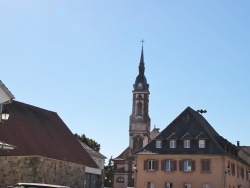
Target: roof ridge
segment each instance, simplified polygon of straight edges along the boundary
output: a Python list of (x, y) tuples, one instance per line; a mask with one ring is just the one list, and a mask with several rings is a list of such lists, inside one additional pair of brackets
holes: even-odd
[(12, 101), (15, 102), (16, 102), (30, 107), (39, 109), (40, 110), (46, 111), (54, 113), (58, 114), (54, 111), (45, 109), (46, 108), (43, 108), (33, 105), (22, 102), (15, 100)]
[(7, 86), (0, 80), (0, 86), (6, 93), (7, 94), (8, 94), (10, 98), (14, 99), (15, 97), (14, 96), (8, 88), (9, 87), (5, 87)]

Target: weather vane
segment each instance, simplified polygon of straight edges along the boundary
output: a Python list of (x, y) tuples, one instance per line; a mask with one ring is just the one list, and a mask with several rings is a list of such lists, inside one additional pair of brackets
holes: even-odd
[(196, 111), (202, 115), (203, 113), (207, 113), (207, 110), (204, 110), (200, 109), (202, 110), (198, 110)]
[(142, 43), (142, 47), (143, 47), (143, 43), (146, 42), (142, 39), (140, 42)]

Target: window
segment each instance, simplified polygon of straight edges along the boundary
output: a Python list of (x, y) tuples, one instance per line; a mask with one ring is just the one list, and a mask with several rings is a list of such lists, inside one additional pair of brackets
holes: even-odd
[(205, 140), (199, 140), (199, 148), (205, 148)]
[(241, 178), (244, 179), (244, 169), (242, 168), (241, 167), (240, 172)]
[(152, 182), (147, 182), (147, 188), (154, 188), (154, 183)]
[(118, 177), (116, 181), (116, 182), (121, 183), (125, 182), (123, 181), (125, 180), (121, 177)]
[(238, 166), (237, 167), (237, 176), (239, 179), (239, 174), (240, 174), (239, 170), (240, 170)]
[(153, 170), (158, 170), (158, 161), (157, 160), (153, 160), (149, 159), (151, 160), (145, 160), (144, 163), (144, 170), (155, 171)]
[(180, 160), (179, 163), (179, 170), (182, 171), (186, 172), (195, 171), (195, 165), (196, 167), (195, 162), (195, 160)]
[(206, 159), (202, 159), (201, 162), (201, 171), (204, 172), (210, 172), (210, 160)]
[(133, 149), (137, 149), (135, 150), (142, 148), (143, 146), (143, 139), (139, 137), (135, 137), (133, 140)]
[(165, 184), (165, 188), (173, 188), (173, 187), (172, 183), (166, 182)]
[(235, 164), (233, 163), (231, 163), (231, 171), (233, 176), (235, 176)]
[(190, 140), (184, 140), (184, 148), (190, 148)]
[(148, 170), (155, 170), (155, 160), (149, 160), (148, 163)]
[(163, 169), (162, 170), (168, 171), (172, 171), (176, 170), (176, 161), (172, 160), (163, 160), (163, 164), (166, 164), (164, 165), (166, 166), (163, 165)]
[(176, 148), (176, 141), (174, 140), (170, 140), (170, 148)]
[(192, 161), (190, 160), (184, 160), (183, 163), (183, 170), (186, 171), (191, 171), (192, 169)]
[(231, 167), (230, 169), (231, 165), (230, 161), (228, 161), (228, 164), (226, 168), (228, 170), (226, 170), (229, 175), (231, 175)]
[(202, 188), (210, 188), (210, 184), (204, 184), (203, 183)]
[(162, 141), (156, 141), (156, 148), (162, 148)]
[(153, 171), (158, 170), (158, 163), (159, 161), (151, 159), (147, 160), (145, 160), (144, 163), (144, 170), (146, 170)]
[(192, 188), (191, 184), (187, 183), (185, 183), (184, 186), (184, 188)]
[(142, 116), (142, 102), (138, 102), (137, 105), (137, 111), (136, 115), (138, 116)]
[(246, 179), (248, 182), (249, 176), (250, 170), (248, 173), (248, 170), (246, 170)]

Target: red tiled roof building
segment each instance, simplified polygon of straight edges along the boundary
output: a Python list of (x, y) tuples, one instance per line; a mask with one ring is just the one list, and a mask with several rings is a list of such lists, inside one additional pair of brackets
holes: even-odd
[(0, 172), (0, 186), (12, 185), (20, 181), (38, 183), (46, 182), (54, 184), (63, 184), (72, 187), (90, 187), (91, 182), (92, 180), (92, 187), (99, 187), (101, 180), (99, 179), (100, 173), (97, 165), (87, 152), (82, 147), (78, 141), (57, 113), (30, 105), (16, 101), (13, 101), (12, 103), (4, 105), (3, 108), (8, 110), (11, 114), (9, 120), (4, 122), (4, 124), (0, 126), (0, 140), (15, 146), (17, 147), (13, 150), (0, 150), (0, 163), (1, 167)]

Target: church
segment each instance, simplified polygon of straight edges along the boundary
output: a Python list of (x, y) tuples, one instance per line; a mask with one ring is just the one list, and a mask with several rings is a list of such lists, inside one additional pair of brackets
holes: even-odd
[(115, 168), (114, 172), (113, 187), (116, 188), (121, 188), (134, 187), (134, 158), (133, 153), (145, 146), (159, 133), (158, 129), (154, 128), (151, 132), (151, 128), (150, 124), (151, 120), (148, 113), (149, 99), (149, 85), (146, 78), (145, 73), (144, 55), (143, 50), (143, 45), (142, 47), (140, 60), (139, 67), (139, 73), (137, 77), (133, 86), (133, 95), (132, 114), (130, 115), (129, 126), (129, 146), (117, 157), (113, 159), (114, 163), (114, 168)]
[(177, 187), (190, 188), (194, 187), (211, 188), (215, 187), (232, 188), (250, 188), (250, 146), (241, 146), (239, 140), (235, 146), (216, 131), (202, 115), (203, 110), (195, 110), (190, 107), (188, 107), (165, 128), (160, 132), (155, 127), (151, 132), (150, 123), (151, 120), (148, 113), (149, 99), (149, 85), (145, 76), (144, 55), (142, 46), (139, 68), (139, 73), (135, 80), (132, 93), (133, 93), (132, 111), (129, 122), (129, 146), (117, 157), (113, 159), (114, 165), (113, 188), (156, 188), (160, 187), (171, 188)]

